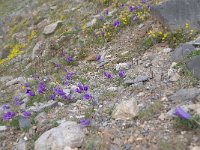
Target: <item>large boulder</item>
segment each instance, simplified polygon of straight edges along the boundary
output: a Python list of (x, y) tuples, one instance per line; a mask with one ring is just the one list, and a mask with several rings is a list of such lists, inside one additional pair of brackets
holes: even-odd
[(163, 2), (156, 6), (152, 8), (152, 13), (156, 18), (160, 20), (160, 22), (170, 30), (172, 31), (177, 29), (185, 27), (185, 24), (188, 23), (192, 29), (196, 29), (199, 30), (200, 28), (200, 23), (199, 25), (200, 17), (200, 1), (198, 0), (168, 0), (164, 2)]
[(200, 79), (200, 55), (198, 56), (196, 56), (191, 59), (187, 64), (188, 69), (192, 72), (193, 77)]
[(69, 150), (69, 147), (72, 148), (80, 147), (82, 145), (84, 138), (84, 134), (82, 130), (79, 125), (75, 122), (70, 121), (66, 121), (59, 126), (51, 129), (42, 134), (35, 143), (35, 150), (63, 150), (68, 148)]

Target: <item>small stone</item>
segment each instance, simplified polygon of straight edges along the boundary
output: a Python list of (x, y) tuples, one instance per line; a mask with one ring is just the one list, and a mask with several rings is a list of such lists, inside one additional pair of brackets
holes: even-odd
[(5, 126), (0, 126), (0, 132), (6, 131), (7, 129), (7, 127)]
[(126, 63), (120, 63), (116, 65), (116, 69), (117, 71), (121, 70), (128, 69), (130, 68), (130, 64)]
[(27, 150), (27, 148), (26, 143), (24, 139), (20, 138), (20, 139), (16, 146), (15, 150)]
[(169, 80), (169, 81), (174, 82), (178, 81), (180, 79), (180, 75), (178, 73), (174, 73), (176, 74), (172, 75), (170, 79)]
[(166, 116), (165, 118), (165, 114), (162, 113), (158, 118), (162, 121), (165, 120)]
[(85, 60), (90, 61), (95, 61), (96, 59), (96, 55), (95, 54), (91, 54), (85, 58)]
[(66, 93), (66, 95), (68, 95), (72, 92), (71, 91), (70, 89), (63, 89), (64, 93)]
[(134, 83), (144, 82), (149, 80), (151, 78), (147, 76), (138, 75), (140, 76), (138, 76), (134, 79)]
[(41, 125), (46, 123), (47, 121), (47, 114), (44, 112), (42, 112), (38, 114), (34, 119), (35, 123), (37, 123)]
[(62, 24), (62, 21), (58, 21), (49, 25), (44, 28), (43, 34), (48, 35), (54, 33), (58, 27)]
[(196, 147), (191, 147), (190, 150), (200, 150), (200, 146), (194, 146)]
[(118, 88), (116, 87), (110, 87), (106, 90), (113, 92), (117, 91)]
[(136, 101), (135, 98), (132, 98), (132, 99), (125, 101), (120, 102), (116, 107), (113, 113), (112, 117), (117, 120), (129, 120), (137, 116), (138, 114), (139, 109)]
[(147, 63), (146, 65), (145, 63), (145, 68), (147, 68), (153, 65), (151, 64), (153, 63)]
[(170, 48), (167, 48), (163, 49), (164, 54), (165, 53), (168, 53), (172, 51), (172, 49)]
[(20, 115), (18, 122), (19, 120), (19, 125), (21, 129), (25, 129), (30, 128), (31, 124), (31, 120), (28, 118), (21, 116)]
[(13, 79), (7, 82), (6, 85), (6, 86), (10, 86), (16, 84), (20, 84), (18, 83), (24, 84), (26, 81), (24, 77), (20, 77)]
[(95, 17), (94, 19), (87, 23), (86, 26), (87, 28), (93, 26), (95, 23), (96, 25), (97, 19)]
[(32, 59), (32, 60), (36, 58), (36, 56), (40, 56), (42, 53), (45, 47), (45, 43), (41, 41), (37, 42), (33, 49), (32, 56), (31, 55)]

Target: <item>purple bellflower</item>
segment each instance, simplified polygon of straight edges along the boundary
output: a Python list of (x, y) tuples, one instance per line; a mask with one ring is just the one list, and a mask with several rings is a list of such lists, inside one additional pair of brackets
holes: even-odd
[(187, 120), (191, 118), (192, 116), (186, 112), (180, 107), (177, 107), (175, 111), (175, 115), (176, 115), (182, 119)]

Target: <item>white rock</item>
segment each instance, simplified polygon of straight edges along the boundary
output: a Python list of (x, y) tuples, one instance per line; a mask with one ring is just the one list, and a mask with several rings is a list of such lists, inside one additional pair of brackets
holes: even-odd
[(19, 77), (17, 78), (16, 78), (7, 82), (6, 85), (7, 86), (9, 86), (20, 83), (22, 84), (26, 82), (25, 78), (23, 77)]
[(117, 120), (128, 120), (133, 118), (137, 116), (138, 114), (139, 109), (136, 101), (135, 98), (133, 98), (127, 101), (123, 101), (117, 105), (113, 113), (112, 117)]
[(44, 43), (42, 41), (38, 41), (40, 42), (37, 42), (33, 49), (32, 55), (32, 59), (34, 59), (37, 55), (41, 55), (42, 49), (43, 51)]
[(164, 54), (165, 53), (168, 53), (172, 51), (172, 49), (170, 48), (167, 48), (163, 49)]
[(62, 21), (58, 21), (49, 25), (44, 28), (43, 34), (48, 35), (54, 33), (55, 31), (58, 27), (58, 26), (62, 24)]
[(50, 129), (51, 130), (47, 131), (41, 135), (35, 143), (35, 150), (48, 150), (50, 149), (55, 150), (63, 150), (67, 147), (73, 148), (80, 147), (82, 144), (85, 136), (82, 130), (79, 125), (75, 122), (69, 121), (67, 121), (58, 126), (58, 127)]
[(0, 81), (2, 82), (6, 82), (13, 79), (13, 77), (11, 76), (3, 76), (5, 77), (0, 77)]
[(96, 23), (97, 19), (95, 17), (94, 19), (87, 23), (86, 26), (87, 28), (92, 26)]
[(129, 69), (130, 67), (131, 66), (127, 63), (118, 63), (120, 64), (116, 64), (116, 69), (117, 71), (121, 69)]
[(8, 130), (7, 129), (7, 127), (5, 126), (0, 126), (0, 132)]

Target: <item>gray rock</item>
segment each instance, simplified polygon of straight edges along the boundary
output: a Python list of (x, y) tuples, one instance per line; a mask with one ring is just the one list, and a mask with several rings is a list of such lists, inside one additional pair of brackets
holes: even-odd
[(9, 55), (10, 51), (10, 49), (6, 48), (2, 48), (4, 49), (0, 50), (0, 59), (8, 58), (6, 57)]
[(165, 26), (170, 30), (174, 30), (185, 27), (186, 22), (189, 23), (189, 24), (192, 29), (196, 29), (199, 30), (200, 28), (199, 22), (200, 18), (200, 1), (198, 0), (169, 0), (152, 7), (152, 14)]
[(46, 102), (48, 103), (44, 103), (36, 104), (36, 106), (31, 106), (28, 110), (32, 112), (41, 112), (45, 109), (53, 108), (54, 107), (58, 106), (58, 102), (51, 100), (51, 101)]
[(192, 58), (187, 64), (188, 69), (192, 72), (193, 77), (200, 79), (200, 56), (196, 56)]
[(138, 75), (140, 76), (138, 76), (134, 79), (134, 83), (144, 82), (149, 80), (151, 78), (147, 76)]
[(38, 42), (37, 42), (33, 49), (32, 55), (32, 59), (33, 59), (38, 55), (42, 55), (42, 51), (44, 50), (45, 44), (44, 42), (40, 41)]
[(45, 112), (42, 112), (38, 114), (34, 119), (35, 123), (44, 124), (46, 121), (47, 123), (47, 116)]
[(89, 22), (86, 24), (86, 26), (87, 28), (93, 26), (95, 23), (96, 25), (97, 19), (95, 18), (93, 19)]
[(137, 100), (136, 102), (135, 98), (131, 98), (130, 100), (120, 102), (116, 107), (114, 111), (113, 110), (112, 118), (116, 119), (117, 120), (129, 120), (137, 116), (138, 114), (139, 108), (137, 104)]
[(57, 150), (63, 150), (67, 147), (69, 147), (74, 148), (82, 146), (83, 141), (85, 136), (82, 130), (79, 125), (75, 122), (69, 121), (63, 123), (57, 127), (53, 128), (48, 131), (47, 131), (40, 136), (35, 143), (35, 150), (50, 150), (48, 149)]
[(58, 21), (56, 22), (51, 24), (45, 27), (43, 33), (44, 34), (46, 35), (53, 34), (56, 30), (62, 23), (62, 21)]
[(28, 118), (21, 116), (20, 115), (18, 122), (19, 120), (19, 125), (21, 129), (25, 129), (30, 128), (31, 124), (31, 120)]
[(67, 94), (65, 95), (69, 95), (71, 92), (71, 90), (69, 89), (63, 89), (63, 91)]
[(185, 43), (187, 44), (182, 44), (177, 47), (172, 54), (172, 58), (174, 61), (178, 61), (182, 59), (188, 55), (192, 52), (196, 50), (196, 48), (191, 44)]
[(121, 70), (128, 69), (130, 68), (130, 64), (126, 63), (118, 63), (120, 64), (116, 64), (116, 69), (117, 71), (123, 69)]
[(7, 127), (5, 126), (0, 126), (0, 132), (6, 131), (7, 129)]
[(200, 35), (196, 40), (192, 41), (191, 44), (195, 46), (200, 46)]
[[(0, 81), (4, 83), (5, 82), (7, 82), (13, 79), (13, 77), (11, 76), (3, 76), (5, 77), (0, 77)], [(1, 58), (0, 57), (0, 59), (1, 59)]]
[(20, 138), (20, 139), (16, 146), (14, 150), (27, 150), (27, 148), (26, 143), (24, 139)]
[(25, 31), (21, 31), (23, 32), (15, 33), (13, 36), (13, 38), (16, 39), (17, 42), (21, 44), (25, 44), (27, 39), (27, 32)]
[(169, 96), (169, 100), (174, 101), (183, 101), (192, 100), (197, 97), (200, 93), (200, 90), (196, 88), (190, 88), (188, 89), (181, 89), (175, 92), (173, 95)]
[(10, 86), (16, 84), (20, 84), (18, 83), (24, 84), (26, 81), (24, 77), (20, 77), (13, 79), (7, 82), (6, 85), (6, 86)]

